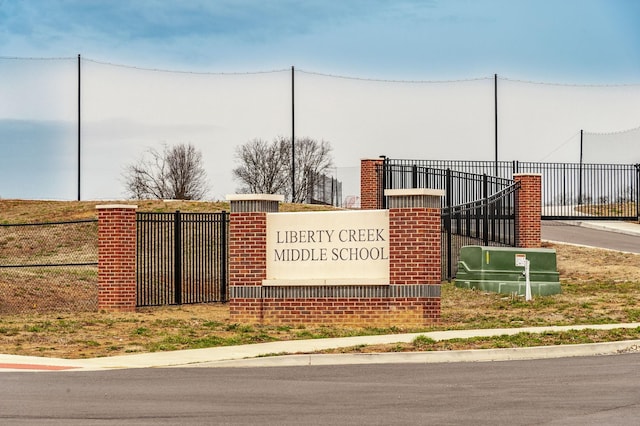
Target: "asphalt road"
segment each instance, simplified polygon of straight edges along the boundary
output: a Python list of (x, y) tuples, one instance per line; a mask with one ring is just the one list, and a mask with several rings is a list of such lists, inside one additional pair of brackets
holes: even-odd
[(578, 226), (564, 222), (554, 221), (543, 221), (541, 231), (543, 240), (547, 240), (577, 244), (635, 253), (640, 253), (640, 235), (630, 235)]
[(190, 368), (125, 370), (94, 372), (5, 373), (0, 376), (0, 424), (85, 425), (126, 424), (130, 425), (197, 424), (325, 425), (440, 424), (509, 425), (552, 424), (565, 425), (637, 424), (640, 413), (640, 352), (618, 355), (545, 360), (405, 365), (332, 366), (269, 368), (194, 369)]

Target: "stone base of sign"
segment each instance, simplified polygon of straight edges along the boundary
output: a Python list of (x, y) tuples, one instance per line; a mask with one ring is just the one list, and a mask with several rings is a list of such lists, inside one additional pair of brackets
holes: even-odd
[(256, 323), (268, 325), (337, 325), (359, 327), (388, 327), (401, 325), (407, 327), (420, 326), (440, 322), (440, 285), (389, 285), (387, 286), (316, 286), (258, 287), (230, 286), (230, 313), (233, 321), (245, 323)]

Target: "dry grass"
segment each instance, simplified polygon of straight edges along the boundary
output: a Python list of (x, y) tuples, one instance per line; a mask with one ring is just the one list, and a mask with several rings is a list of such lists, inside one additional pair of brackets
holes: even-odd
[[(38, 301), (51, 278), (24, 275), (23, 281), (36, 283), (40, 291), (28, 295), (34, 299), (34, 313), (0, 315), (0, 353), (78, 358), (237, 344), (278, 340), (451, 329), (631, 322), (640, 321), (640, 255), (636, 255), (567, 245), (551, 245), (556, 251), (563, 292), (559, 295), (538, 297), (528, 304), (521, 298), (461, 289), (445, 282), (442, 289), (442, 322), (436, 326), (419, 329), (396, 327), (385, 329), (349, 329), (330, 327), (273, 327), (235, 324), (230, 321), (228, 307), (223, 304), (174, 306), (142, 309), (134, 313), (76, 312), (38, 313)], [(29, 222), (86, 218), (95, 215), (95, 203), (0, 201), (0, 222)], [(157, 202), (137, 203), (146, 211), (196, 211), (229, 210), (225, 203), (181, 203)], [(479, 347), (486, 343), (476, 341), (431, 345), (428, 350)], [(369, 348), (365, 350), (427, 350), (427, 344), (402, 347)], [(595, 338), (608, 339), (607, 335)]]
[(137, 205), (139, 211), (150, 212), (171, 212), (178, 210), (185, 212), (208, 212), (229, 211), (229, 203), (223, 202), (179, 201), (146, 200), (108, 201), (51, 201), (29, 200), (16, 200), (0, 199), (0, 224), (36, 223), (57, 221), (68, 221), (97, 218), (96, 206), (108, 204), (122, 204)]
[(578, 206), (576, 210), (584, 214), (596, 216), (605, 216), (612, 215), (633, 217), (637, 215), (637, 205), (633, 202), (618, 202), (620, 203), (588, 204)]
[[(229, 202), (217, 201), (182, 201), (142, 200), (112, 201), (49, 201), (0, 199), (0, 224), (34, 223), (56, 221), (67, 221), (97, 218), (96, 206), (107, 204), (126, 204), (138, 206), (138, 211), (145, 212), (173, 212), (177, 210), (184, 212), (211, 212), (230, 211)], [(329, 210), (336, 209), (330, 206), (283, 203), (280, 211), (306, 211)]]
[[(173, 306), (141, 309), (134, 313), (79, 312), (73, 313), (5, 315), (0, 318), (0, 353), (77, 358), (260, 342), (278, 340), (434, 330), (630, 322), (640, 321), (640, 256), (564, 245), (553, 245), (557, 250), (563, 293), (559, 295), (539, 297), (528, 303), (521, 298), (461, 289), (449, 283), (443, 284), (442, 307), (442, 322), (436, 326), (417, 329), (394, 327), (386, 329), (349, 329), (330, 327), (279, 327), (236, 324), (230, 321), (227, 304)], [(435, 345), (430, 349), (451, 349), (465, 347), (483, 347), (487, 342), (475, 341)], [(367, 348), (366, 351), (385, 350), (416, 350), (415, 344), (404, 347)]]

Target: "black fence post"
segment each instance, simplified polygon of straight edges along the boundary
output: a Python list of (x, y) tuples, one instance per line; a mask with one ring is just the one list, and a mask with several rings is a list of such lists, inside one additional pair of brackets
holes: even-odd
[(640, 163), (634, 165), (636, 169), (636, 213), (637, 219), (640, 223)]
[(486, 174), (483, 175), (482, 188), (483, 210), (483, 245), (487, 246), (489, 239), (488, 233), (489, 234), (488, 212), (489, 208), (488, 191), (488, 178)]
[(447, 168), (446, 173), (446, 181), (445, 185), (446, 203), (446, 209), (447, 213), (445, 217), (446, 237), (447, 265), (447, 277), (448, 281), (451, 281), (453, 275), (452, 254), (452, 217), (453, 213), (452, 208), (452, 198), (451, 175), (451, 170)]
[(579, 180), (578, 205), (582, 205), (583, 203), (583, 130), (581, 130), (580, 133), (580, 149), (579, 172)]
[(227, 266), (228, 248), (227, 241), (228, 239), (227, 222), (229, 219), (229, 215), (226, 211), (222, 211), (221, 215), (220, 236), (220, 256), (221, 264), (220, 299), (223, 303), (227, 301), (227, 274), (228, 276)]
[(412, 165), (412, 188), (418, 188), (418, 168), (416, 164)]
[(181, 214), (179, 210), (176, 210), (174, 218), (174, 302), (179, 305), (182, 304), (182, 240), (181, 236), (182, 232), (181, 227)]
[(382, 167), (382, 180), (381, 178), (382, 187), (380, 191), (380, 195), (381, 199), (380, 205), (383, 210), (387, 208), (386, 198), (384, 194), (386, 188), (390, 189), (391, 178), (387, 174), (391, 175), (389, 170), (390, 166), (388, 160), (385, 156), (380, 156), (383, 160)]

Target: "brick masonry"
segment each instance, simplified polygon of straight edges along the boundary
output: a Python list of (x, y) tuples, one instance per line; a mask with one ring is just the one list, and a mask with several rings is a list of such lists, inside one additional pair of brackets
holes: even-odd
[(541, 247), (541, 196), (541, 174), (514, 174), (514, 180), (520, 183), (520, 189), (517, 194), (517, 202), (516, 237), (519, 247), (526, 248), (537, 248)]
[(393, 208), (389, 210), (390, 222), (389, 228), (390, 258), (390, 285), (407, 284), (439, 284), (441, 276), (440, 208)]
[(381, 178), (375, 168), (383, 165), (383, 161), (382, 157), (377, 159), (361, 159), (361, 184), (360, 199), (361, 209), (378, 209), (382, 207), (380, 204), (381, 196), (380, 192), (382, 185)]
[[(266, 212), (232, 212), (230, 216), (229, 237), (229, 282), (233, 292), (233, 286), (256, 286), (261, 287), (263, 281), (266, 277)], [(232, 292), (229, 300), (230, 314), (232, 321), (258, 323), (262, 322), (262, 300), (257, 292), (246, 297), (234, 297)]]
[(136, 303), (136, 206), (124, 205), (97, 205), (98, 215), (98, 310), (129, 312), (135, 311)]
[(266, 213), (252, 212), (236, 212), (231, 214), (230, 231), (230, 313), (232, 321), (244, 323), (279, 324), (327, 324), (349, 326), (418, 326), (440, 322), (440, 208), (391, 208), (389, 218), (389, 239), (390, 283), (385, 286), (356, 285), (352, 286), (262, 286), (262, 280), (266, 278)]

